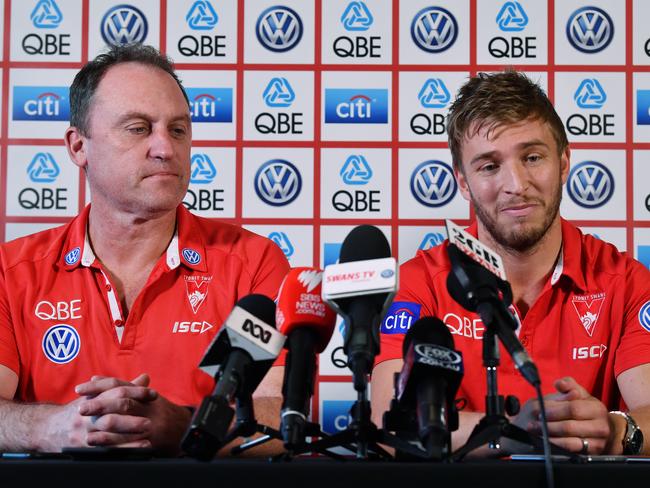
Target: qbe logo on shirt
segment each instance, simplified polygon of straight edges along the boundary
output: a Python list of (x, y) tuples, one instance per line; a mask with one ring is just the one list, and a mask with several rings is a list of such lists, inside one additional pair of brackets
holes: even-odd
[(75, 328), (66, 324), (58, 324), (49, 328), (43, 336), (42, 345), (42, 349), (47, 359), (56, 364), (65, 364), (70, 362), (77, 357), (80, 350), (81, 344), (80, 336)]

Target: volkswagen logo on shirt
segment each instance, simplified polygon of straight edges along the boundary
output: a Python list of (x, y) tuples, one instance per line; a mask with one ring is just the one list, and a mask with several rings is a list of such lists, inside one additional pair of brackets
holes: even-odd
[(146, 39), (148, 31), (148, 23), (144, 14), (134, 6), (122, 4), (115, 6), (106, 12), (101, 22), (101, 34), (104, 41), (110, 45), (121, 45), (133, 43), (142, 43)]
[(43, 338), (42, 345), (43, 352), (49, 360), (57, 364), (63, 364), (68, 363), (74, 359), (78, 355), (80, 348), (80, 338), (78, 333), (74, 327), (66, 324), (58, 324), (49, 328), (46, 332)]
[(569, 175), (567, 186), (567, 192), (572, 201), (578, 205), (585, 208), (597, 208), (607, 203), (613, 195), (614, 189), (614, 179), (612, 174), (606, 166), (596, 161), (584, 161), (573, 167)]
[(418, 12), (413, 19), (411, 26), (411, 35), (414, 42), (420, 49), (432, 53), (439, 53), (445, 51), (453, 45), (458, 35), (458, 27), (455, 17), (447, 10), (440, 7), (426, 7)]
[(190, 248), (186, 248), (181, 251), (183, 252), (182, 253), (183, 257), (189, 264), (194, 265), (198, 264), (201, 260), (201, 255), (196, 251)]
[(639, 311), (638, 317), (640, 324), (646, 331), (650, 332), (650, 300), (643, 305)]
[(445, 205), (451, 201), (456, 194), (457, 186), (452, 170), (446, 163), (435, 160), (430, 160), (422, 163), (416, 167), (411, 176), (410, 185), (411, 191), (416, 200), (427, 207), (440, 207)]
[(572, 46), (581, 52), (590, 54), (599, 52), (603, 50), (611, 43), (614, 33), (614, 25), (612, 20), (608, 14), (603, 10), (597, 7), (591, 6), (585, 6), (575, 11), (569, 18), (566, 28), (566, 34), (569, 41)]
[(296, 167), (288, 161), (281, 159), (274, 159), (266, 162), (259, 168), (256, 174), (254, 183), (256, 192), (259, 198), (266, 203), (273, 206), (284, 206), (289, 204), (297, 198), (301, 190), (302, 183), (300, 173)]
[(64, 259), (66, 264), (69, 265), (74, 265), (79, 260), (81, 253), (80, 247), (76, 247), (70, 251), (65, 255)]
[(284, 52), (289, 50), (296, 46), (301, 39), (303, 31), (303, 27), (301, 19), (295, 11), (285, 6), (273, 6), (263, 11), (258, 18), (256, 26), (256, 33), (258, 41), (266, 48), (275, 52)]

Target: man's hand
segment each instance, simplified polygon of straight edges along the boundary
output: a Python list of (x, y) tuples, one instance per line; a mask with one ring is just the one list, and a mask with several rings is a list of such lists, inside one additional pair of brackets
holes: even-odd
[(91, 427), (88, 431), (87, 440), (88, 445), (97, 446), (141, 447), (152, 447), (167, 454), (178, 454), (180, 441), (192, 416), (187, 408), (173, 404), (149, 387), (149, 377), (144, 374), (129, 382), (114, 378), (95, 376), (88, 382), (78, 385), (74, 390), (84, 398), (77, 402), (79, 414), (90, 421)]
[[(558, 393), (551, 394), (544, 397), (550, 441), (566, 450), (578, 453), (586, 453), (583, 449), (587, 445), (589, 454), (599, 454), (604, 452), (610, 441), (612, 434), (612, 426), (607, 408), (601, 401), (591, 395), (571, 377), (566, 377), (555, 381), (554, 385)], [(539, 402), (535, 399), (531, 399), (522, 408), (513, 423), (533, 434), (542, 435)]]

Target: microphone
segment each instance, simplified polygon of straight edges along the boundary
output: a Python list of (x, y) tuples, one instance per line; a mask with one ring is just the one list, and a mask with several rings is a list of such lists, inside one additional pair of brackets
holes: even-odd
[(401, 408), (411, 412), (415, 407), (420, 442), (431, 459), (441, 460), (450, 454), (451, 446), (451, 432), (458, 429), (458, 414), (455, 404), (455, 399), (463, 374), (462, 354), (454, 350), (453, 338), (447, 327), (440, 319), (432, 317), (423, 317), (415, 322), (407, 333), (403, 343), (403, 353), (404, 363), (396, 382), (396, 397)]
[(199, 365), (200, 369), (215, 377), (216, 383), (213, 393), (205, 398), (196, 412), (182, 441), (181, 448), (188, 454), (199, 459), (210, 460), (225, 443), (228, 430), (234, 415), (234, 411), (230, 404), (236, 400), (240, 403), (250, 403), (252, 394), (270, 368), (283, 346), (285, 337), (275, 329), (275, 303), (265, 295), (251, 294), (239, 300), (227, 318), (223, 326), (206, 351)]
[(366, 390), (368, 376), (371, 372), (375, 357), (379, 352), (379, 324), (392, 300), (397, 290), (397, 267), (395, 259), (391, 257), (390, 247), (383, 233), (376, 227), (369, 225), (362, 225), (354, 228), (346, 237), (341, 247), (339, 263), (326, 266), (324, 271), (322, 292), (323, 300), (345, 319), (344, 348), (348, 359), (348, 364), (353, 373), (354, 390), (361, 392)]
[(518, 338), (515, 332), (518, 326), (517, 322), (507, 307), (512, 303), (512, 293), (510, 285), (505, 279), (505, 273), (500, 256), (462, 229), (449, 221), (448, 226), (449, 243), (447, 249), (452, 268), (447, 278), (447, 288), (450, 295), (462, 306), (469, 311), (477, 312), (486, 326), (497, 335), (510, 355), (516, 367), (531, 385), (536, 386), (541, 382), (537, 368)]
[(288, 338), (284, 346), (289, 350), (286, 359), (282, 392), (283, 400), (281, 415), (281, 431), (285, 447), (290, 449), (304, 442), (307, 419), (310, 412), (310, 400), (313, 395), (316, 370), (316, 354), (322, 352), (330, 341), (336, 323), (336, 315), (321, 299), (322, 271), (313, 268), (301, 267), (291, 269), (285, 277), (279, 292), (276, 313), (276, 323), (280, 332)]

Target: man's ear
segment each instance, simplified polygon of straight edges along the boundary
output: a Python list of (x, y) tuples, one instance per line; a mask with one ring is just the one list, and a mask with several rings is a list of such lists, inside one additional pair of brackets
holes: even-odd
[(457, 182), (460, 191), (464, 199), (471, 202), (470, 196), (471, 197), (468, 185), (463, 171), (459, 167), (458, 165), (454, 165), (454, 176)]
[(65, 144), (70, 158), (74, 164), (81, 168), (86, 169), (87, 163), (86, 150), (87, 138), (83, 136), (77, 127), (71, 126), (66, 130), (64, 138)]
[(570, 164), (570, 150), (568, 146), (565, 150), (560, 156), (560, 160), (561, 180), (563, 184), (567, 182), (569, 172)]

